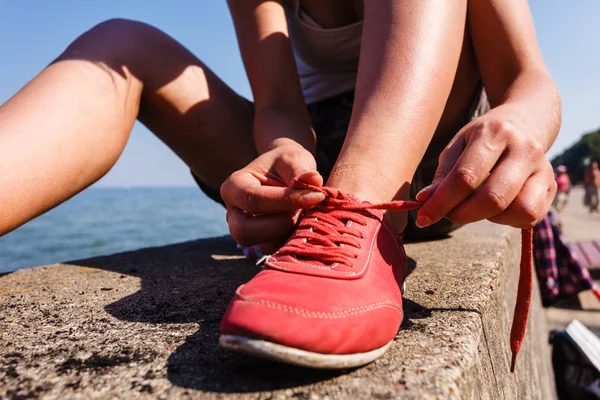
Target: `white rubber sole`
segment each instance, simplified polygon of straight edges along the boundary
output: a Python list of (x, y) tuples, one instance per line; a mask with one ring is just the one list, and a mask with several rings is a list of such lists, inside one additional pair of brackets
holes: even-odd
[(380, 348), (368, 352), (343, 355), (315, 353), (261, 340), (232, 335), (221, 335), (219, 339), (219, 345), (223, 348), (246, 354), (252, 356), (279, 362), (316, 369), (341, 369), (358, 367), (370, 363), (384, 354), (392, 344), (392, 341)]
[[(316, 369), (341, 369), (352, 368), (362, 366), (367, 364), (382, 356), (389, 348), (393, 341), (389, 342), (385, 345), (369, 352), (344, 355), (326, 354), (311, 352), (282, 345), (262, 340), (246, 338), (247, 337), (232, 335), (221, 335), (219, 339), (219, 345), (223, 348), (256, 357), (289, 364)], [(404, 281), (401, 286), (401, 292), (403, 296), (406, 289), (406, 282)]]

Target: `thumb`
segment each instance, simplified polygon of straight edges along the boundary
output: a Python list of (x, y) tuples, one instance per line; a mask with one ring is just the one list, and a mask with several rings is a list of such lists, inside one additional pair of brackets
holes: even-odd
[(318, 171), (314, 170), (312, 170), (304, 173), (297, 177), (299, 181), (301, 181), (307, 184), (315, 186), (320, 187), (323, 185), (323, 178)]
[(419, 191), (416, 196), (416, 200), (420, 202), (426, 202), (435, 192), (439, 186), (450, 172), (460, 157), (464, 149), (465, 145), (464, 138), (461, 136), (456, 136), (440, 154), (438, 164), (432, 183)]

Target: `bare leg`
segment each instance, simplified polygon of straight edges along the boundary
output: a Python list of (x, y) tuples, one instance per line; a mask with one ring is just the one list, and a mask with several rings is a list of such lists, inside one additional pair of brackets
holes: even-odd
[[(465, 36), (466, 2), (414, 3), (400, 3), (392, 8), (389, 3), (365, 3), (365, 19), (363, 31), (363, 43), (372, 43), (377, 45), (362, 47), (353, 113), (345, 142), (328, 181), (328, 185), (340, 188), (372, 202), (379, 202), (408, 197), (409, 185), (424, 154), (429, 146), (428, 158), (435, 159), (446, 143), (461, 127), (456, 121), (468, 122), (466, 116), (479, 80), (477, 71), (471, 71), (475, 63), (469, 40)], [(406, 224), (406, 213), (393, 213), (394, 224), (400, 232)], [(431, 11), (442, 6), (446, 8), (438, 13)], [(436, 29), (422, 29), (423, 24), (430, 25)], [(436, 145), (430, 146), (432, 138)]]
[(123, 20), (111, 20), (99, 25), (82, 35), (54, 62), (0, 108), (0, 236), (59, 204), (98, 180), (113, 166), (123, 150), (134, 122), (137, 117), (187, 163), (194, 172), (210, 186), (217, 189), (228, 175), (246, 165), (256, 156), (251, 135), (253, 115), (252, 105), (236, 94), (181, 45), (163, 33), (145, 24)]

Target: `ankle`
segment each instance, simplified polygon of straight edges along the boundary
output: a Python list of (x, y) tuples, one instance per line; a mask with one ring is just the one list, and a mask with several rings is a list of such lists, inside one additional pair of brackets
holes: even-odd
[(331, 173), (327, 182), (327, 186), (342, 190), (343, 192), (351, 194), (363, 201), (368, 201), (372, 203), (378, 203), (387, 202), (393, 199), (408, 199), (409, 187), (408, 181), (397, 177), (389, 178), (387, 171), (380, 170), (380, 168), (358, 164), (347, 164), (345, 165), (336, 165)]

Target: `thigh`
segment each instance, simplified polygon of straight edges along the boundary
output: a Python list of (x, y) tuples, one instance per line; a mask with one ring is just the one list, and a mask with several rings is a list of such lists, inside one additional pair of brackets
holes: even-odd
[(0, 186), (3, 190), (0, 200), (0, 236), (64, 201), (102, 177), (118, 159), (128, 139), (130, 131), (137, 117), (184, 160), (195, 173), (211, 187), (217, 189), (229, 174), (244, 166), (256, 157), (252, 137), (253, 105), (235, 93), (191, 53), (170, 37), (149, 25), (127, 20), (112, 20), (98, 25), (75, 40), (62, 55), (21, 90), (0, 107), (0, 171), (11, 171), (11, 174), (0, 174)]
[(222, 182), (233, 172), (245, 166), (257, 156), (252, 135), (253, 117), (253, 104), (236, 93), (229, 87), (199, 59), (174, 39), (154, 27), (134, 21), (117, 20), (90, 38), (98, 52), (116, 42), (120, 44), (121, 52), (112, 55), (110, 67), (116, 70), (126, 69), (143, 84), (137, 118), (175, 152), (205, 184), (214, 189), (218, 190)]

